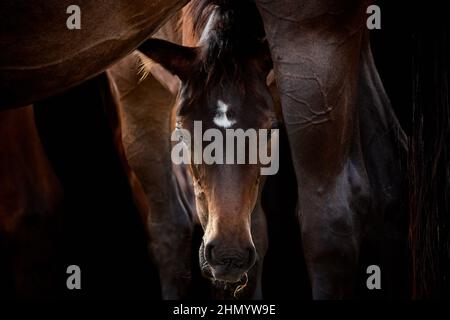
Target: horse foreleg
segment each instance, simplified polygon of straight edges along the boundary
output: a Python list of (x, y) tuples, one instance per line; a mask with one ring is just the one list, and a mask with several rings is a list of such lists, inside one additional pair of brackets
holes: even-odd
[(175, 299), (186, 298), (187, 293), (191, 280), (191, 258), (192, 230), (189, 224), (169, 221), (159, 222), (150, 221), (153, 219), (149, 218), (147, 228), (150, 236), (149, 249), (159, 271), (162, 298), (171, 300)]
[[(172, 165), (166, 153), (158, 153), (154, 150), (164, 150), (165, 136), (158, 133), (156, 135), (148, 133), (132, 143), (127, 144), (126, 152), (130, 166), (137, 178), (142, 189), (145, 210), (140, 210), (146, 228), (149, 241), (149, 251), (159, 271), (162, 294), (163, 299), (177, 299), (186, 297), (187, 291), (191, 277), (191, 267), (192, 239), (193, 226), (189, 214), (183, 206), (175, 178), (172, 172)], [(136, 192), (134, 193), (136, 199)]]
[(299, 218), (305, 255), (305, 259), (312, 287), (312, 295), (314, 299), (341, 299), (351, 296), (357, 270), (361, 238), (362, 223), (364, 212), (368, 212), (368, 190), (366, 182), (362, 178), (350, 160), (342, 172), (327, 189), (316, 193), (301, 193)]
[(115, 65), (108, 71), (108, 75), (112, 81), (119, 111), (121, 128), (121, 139), (127, 164), (130, 168), (132, 186), (149, 239), (149, 250), (159, 271), (163, 299), (177, 299), (186, 297), (187, 291), (191, 276), (191, 260), (192, 244), (191, 240), (193, 228), (190, 218), (182, 204), (172, 168), (172, 162), (170, 156), (171, 113), (173, 102), (173, 97), (151, 74), (142, 80), (139, 71), (138, 55), (133, 54)]
[(300, 218), (307, 265), (313, 289), (313, 298), (342, 298), (348, 291), (358, 258), (360, 231), (360, 218), (368, 211), (356, 203), (367, 194), (366, 183), (367, 179), (360, 149), (359, 129), (355, 99), (357, 91), (361, 42), (364, 33), (366, 5), (365, 1), (286, 0), (262, 1), (257, 1), (264, 23), (267, 39), (270, 44), (276, 80), (280, 93), (284, 121), (288, 135), (298, 187)]

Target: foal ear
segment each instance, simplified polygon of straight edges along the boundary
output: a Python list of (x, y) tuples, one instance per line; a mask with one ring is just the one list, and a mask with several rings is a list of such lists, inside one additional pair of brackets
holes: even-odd
[(153, 39), (153, 38), (145, 41), (138, 49), (138, 50), (152, 60), (159, 64), (171, 73), (179, 77), (181, 81), (185, 81), (189, 77), (194, 63), (197, 57), (197, 49), (193, 47), (188, 47), (175, 44), (171, 42), (159, 39)]

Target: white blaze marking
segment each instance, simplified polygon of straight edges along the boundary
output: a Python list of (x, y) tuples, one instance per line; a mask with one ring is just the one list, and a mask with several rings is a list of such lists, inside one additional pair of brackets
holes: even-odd
[(227, 104), (220, 100), (219, 99), (217, 105), (218, 107), (217, 112), (215, 117), (213, 121), (218, 127), (229, 128), (235, 124), (236, 122), (237, 121), (228, 119), (227, 114), (226, 114), (228, 110), (229, 106)]

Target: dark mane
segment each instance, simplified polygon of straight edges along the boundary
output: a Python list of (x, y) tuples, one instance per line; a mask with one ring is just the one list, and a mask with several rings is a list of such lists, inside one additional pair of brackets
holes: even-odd
[(255, 48), (260, 48), (262, 42), (265, 36), (263, 24), (261, 18), (254, 2), (250, 0), (192, 0), (186, 13), (187, 17), (191, 18), (192, 27), (191, 31), (195, 38), (199, 39), (208, 22), (212, 13), (216, 14), (216, 21), (209, 35), (207, 43), (202, 50), (202, 61), (204, 69), (207, 73), (222, 76), (227, 75), (235, 77), (239, 71), (240, 59), (254, 53)]

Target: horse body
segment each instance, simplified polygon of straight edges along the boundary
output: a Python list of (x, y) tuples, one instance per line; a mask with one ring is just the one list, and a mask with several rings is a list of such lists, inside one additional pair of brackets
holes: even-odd
[(76, 3), (81, 13), (81, 29), (71, 30), (65, 25), (70, 16), (67, 12), (67, 8), (75, 3), (69, 0), (45, 1), (29, 2), (0, 1), (2, 16), (0, 23), (0, 46), (8, 49), (0, 51), (0, 108), (20, 107), (61, 92), (99, 74), (112, 64), (127, 55), (184, 5), (188, 0), (152, 0), (118, 1), (103, 3), (82, 0)]

